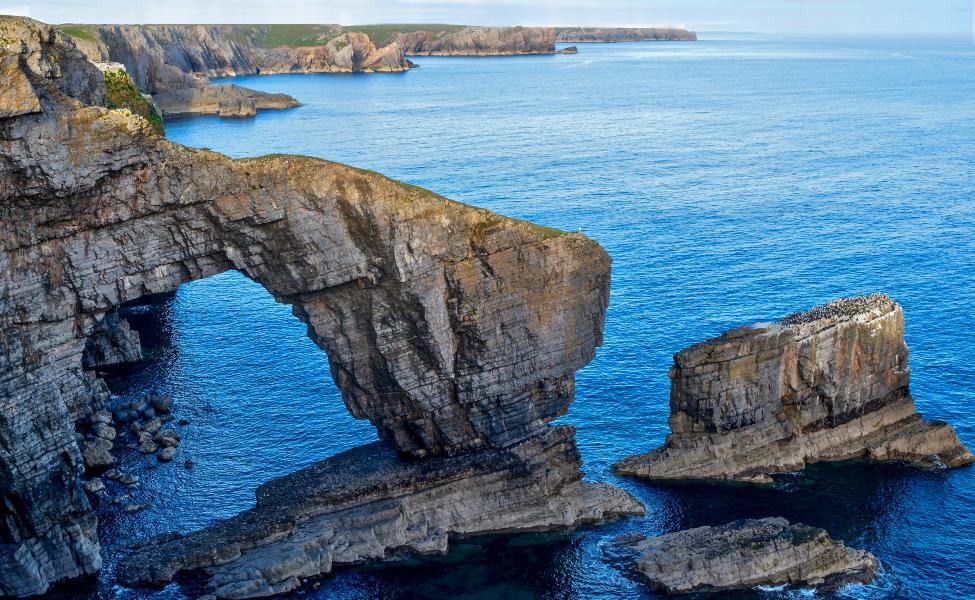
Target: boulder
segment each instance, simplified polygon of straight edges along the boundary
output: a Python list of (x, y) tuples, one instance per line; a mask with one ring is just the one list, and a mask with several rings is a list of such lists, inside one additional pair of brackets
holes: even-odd
[(115, 458), (111, 455), (111, 450), (113, 446), (112, 442), (101, 438), (94, 438), (84, 444), (84, 448), (82, 454), (86, 468), (90, 470), (104, 469), (115, 463)]
[(156, 455), (159, 462), (168, 462), (172, 461), (176, 452), (176, 448), (172, 446), (161, 448)]
[(95, 478), (86, 482), (83, 486), (86, 492), (93, 494), (98, 494), (102, 492), (106, 489), (105, 483), (99, 478)]
[(93, 427), (93, 431), (96, 437), (109, 441), (113, 441), (116, 437), (117, 433), (115, 429), (109, 425), (99, 422)]
[(175, 447), (179, 445), (181, 441), (180, 437), (174, 430), (162, 430), (155, 435), (153, 439), (160, 447)]

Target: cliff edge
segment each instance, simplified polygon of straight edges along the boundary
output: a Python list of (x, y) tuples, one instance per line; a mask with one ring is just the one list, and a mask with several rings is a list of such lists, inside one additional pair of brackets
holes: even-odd
[[(28, 19), (3, 17), (0, 26), (0, 439), (0, 595), (39, 595), (53, 582), (97, 571), (101, 564), (96, 520), (78, 477), (85, 468), (74, 427), (104, 407), (106, 386), (91, 369), (106, 358), (97, 352), (120, 303), (175, 290), (180, 284), (235, 268), (262, 285), (307, 325), (308, 334), (328, 355), (333, 377), (351, 414), (375, 425), (383, 442), (375, 467), (394, 475), (353, 477), (365, 487), (314, 505), (316, 476), (291, 480), (288, 498), (272, 492), (276, 534), (266, 538), (244, 527), (240, 538), (203, 536), (230, 553), (291, 537), (308, 547), (344, 537), (333, 520), (307, 530), (294, 520), (331, 510), (352, 510), (371, 523), (424, 489), (434, 503), (448, 481), (468, 509), (492, 514), (478, 525), (459, 512), (420, 509), (396, 524), (407, 538), (391, 533), (389, 545), (442, 550), (452, 534), (566, 527), (643, 510), (631, 496), (615, 488), (581, 482), (573, 429), (548, 425), (566, 411), (574, 396), (574, 371), (590, 361), (600, 343), (609, 289), (610, 259), (596, 241), (503, 217), (367, 171), (312, 158), (280, 155), (240, 160), (175, 144), (160, 136), (149, 121), (130, 111), (106, 109), (105, 77), (61, 31)], [(264, 577), (233, 580), (282, 590), (295, 580), (277, 578), (290, 555), (272, 554)], [(332, 563), (315, 554), (301, 564), (301, 573), (328, 572)], [(353, 536), (363, 521), (339, 520)], [(107, 455), (113, 443), (104, 439), (95, 450)], [(327, 477), (343, 478), (325, 467)]]

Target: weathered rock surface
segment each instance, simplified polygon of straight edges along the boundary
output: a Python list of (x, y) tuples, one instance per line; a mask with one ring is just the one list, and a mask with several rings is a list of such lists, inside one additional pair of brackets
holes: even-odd
[(566, 43), (609, 42), (650, 41), (694, 41), (698, 39), (695, 32), (679, 28), (607, 28), (577, 27), (575, 28), (557, 28), (556, 33), (556, 41)]
[[(591, 360), (600, 342), (609, 287), (610, 259), (599, 245), (579, 234), (569, 234), (502, 217), (369, 172), (310, 158), (275, 156), (235, 161), (215, 153), (182, 147), (158, 136), (146, 120), (129, 112), (104, 109), (104, 77), (59, 31), (26, 19), (0, 18), (0, 66), (13, 76), (0, 82), (0, 271), (0, 561), (0, 595), (40, 594), (54, 581), (96, 571), (100, 565), (95, 519), (78, 477), (84, 465), (74, 425), (103, 407), (105, 385), (82, 367), (87, 340), (120, 304), (148, 295), (172, 292), (182, 283), (235, 268), (260, 283), (307, 324), (309, 336), (328, 354), (333, 376), (352, 415), (369, 420), (396, 451), (413, 457), (518, 456), (517, 467), (484, 465), (478, 485), (437, 486), (425, 468), (403, 461), (394, 471), (422, 475), (432, 490), (451, 489), (462, 507), (494, 516), (457, 525), (446, 516), (429, 525), (460, 533), (566, 525), (637, 509), (634, 501), (620, 491), (578, 484), (578, 468), (570, 433), (552, 434), (547, 424), (566, 411), (574, 395), (574, 371)], [(532, 456), (554, 434), (563, 450)], [(426, 545), (414, 538), (406, 547), (440, 547), (440, 541)], [(509, 517), (488, 507), (500, 504), (515, 511)], [(102, 449), (111, 442), (97, 438), (86, 442)]]
[(446, 32), (428, 31), (418, 31), (396, 34), (388, 40), (389, 44), (399, 46), (406, 55), (451, 56), (499, 56), (529, 54), (555, 54), (555, 28), (537, 27), (467, 27), (457, 31)]
[(394, 72), (407, 70), (411, 66), (398, 47), (377, 48), (366, 34), (353, 32), (338, 34), (326, 43), (305, 47), (262, 47), (258, 28), (229, 25), (101, 25), (85, 27), (87, 39), (77, 38), (80, 49), (95, 62), (111, 61), (123, 64), (139, 88), (151, 95), (164, 114), (187, 113), (217, 114), (231, 117), (252, 116), (255, 110), (290, 108), (300, 104), (288, 95), (261, 92), (230, 84), (210, 84), (208, 78), (255, 74), (304, 73)]
[(258, 489), (256, 508), (184, 537), (169, 535), (148, 543), (125, 559), (118, 569), (126, 585), (162, 585), (183, 571), (205, 568), (207, 585), (218, 598), (248, 598), (289, 592), (299, 586), (300, 579), (330, 572), (334, 567), (366, 561), (393, 559), (406, 553), (444, 553), (451, 537), (476, 534), (560, 529), (643, 512), (643, 507), (624, 491), (608, 485), (581, 483), (579, 469), (581, 464), (571, 427), (551, 427), (541, 434), (511, 448), (415, 462), (402, 461), (388, 444), (377, 443), (355, 448), (300, 471), (265, 484)]
[(141, 345), (138, 332), (132, 330), (127, 321), (119, 316), (117, 310), (108, 313), (97, 325), (87, 339), (83, 355), (83, 368), (87, 370), (104, 369), (142, 361)]
[(826, 591), (834, 590), (851, 583), (866, 583), (872, 580), (880, 564), (869, 552), (845, 547), (842, 542), (832, 541), (825, 530), (801, 524), (791, 525), (783, 518), (736, 521), (723, 526), (697, 528), (650, 538), (635, 533), (616, 538), (607, 550), (608, 557), (637, 573), (656, 590), (671, 594), (742, 590), (761, 585), (814, 587)]
[(909, 388), (908, 348), (904, 342), (904, 321), (901, 307), (884, 294), (844, 299), (784, 318), (779, 323), (763, 323), (736, 329), (676, 353), (672, 371), (670, 433), (664, 446), (647, 454), (630, 457), (613, 466), (617, 473), (656, 479), (709, 479), (770, 482), (770, 473), (802, 469), (807, 463), (864, 457), (877, 460), (897, 460), (928, 466), (957, 467), (975, 461), (949, 424), (923, 421), (915, 409)]

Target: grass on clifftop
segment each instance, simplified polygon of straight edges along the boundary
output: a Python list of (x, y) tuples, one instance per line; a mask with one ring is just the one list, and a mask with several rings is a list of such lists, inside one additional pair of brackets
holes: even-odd
[(441, 33), (450, 33), (458, 31), (467, 27), (463, 25), (437, 24), (377, 24), (375, 25), (359, 25), (345, 26), (344, 29), (350, 32), (362, 32), (367, 34), (374, 44), (380, 46), (395, 33), (406, 33), (418, 31), (429, 31), (434, 32), (436, 37)]
[(91, 42), (97, 42), (98, 38), (92, 26), (88, 25), (61, 25), (57, 28), (65, 34), (73, 38), (79, 39)]
[(149, 121), (155, 131), (161, 135), (164, 135), (163, 122), (161, 116), (152, 104), (143, 96), (127, 73), (121, 70), (103, 72), (106, 85), (106, 106), (112, 109), (125, 108)]
[(448, 32), (457, 31), (466, 27), (459, 25), (437, 24), (386, 24), (345, 26), (324, 24), (320, 25), (310, 24), (278, 24), (274, 25), (237, 25), (255, 45), (270, 48), (282, 46), (295, 47), (323, 45), (342, 34), (348, 32), (362, 32), (367, 34), (372, 42), (380, 47), (392, 34), (419, 31)]

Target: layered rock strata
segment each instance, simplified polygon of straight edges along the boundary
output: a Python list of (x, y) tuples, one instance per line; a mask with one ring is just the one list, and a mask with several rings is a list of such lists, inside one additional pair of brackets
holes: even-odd
[(926, 421), (916, 412), (909, 388), (908, 349), (904, 341), (904, 321), (901, 307), (885, 295), (841, 299), (773, 323), (761, 323), (736, 329), (676, 353), (671, 371), (670, 434), (661, 448), (623, 460), (614, 466), (614, 472), (653, 479), (714, 479), (767, 483), (771, 473), (801, 469), (809, 463), (864, 457), (877, 460), (896, 460), (927, 466), (957, 467), (975, 461), (948, 423)]
[(445, 32), (427, 31), (417, 31), (395, 34), (387, 40), (390, 45), (395, 45), (402, 49), (406, 55), (417, 56), (421, 55), (434, 56), (505, 56), (529, 54), (554, 54), (556, 37), (554, 28), (538, 27), (466, 27), (458, 31)]
[(446, 551), (449, 538), (473, 534), (561, 529), (627, 514), (642, 514), (644, 508), (628, 494), (610, 485), (582, 483), (579, 474), (580, 461), (571, 427), (555, 427), (510, 448), (416, 462), (403, 462), (389, 446), (379, 443), (357, 448), (259, 487), (255, 508), (187, 536), (165, 535), (149, 541), (124, 560), (118, 569), (126, 585), (163, 585), (181, 572), (203, 570), (206, 588), (218, 598), (250, 598), (285, 593), (300, 587), (302, 579), (330, 572), (335, 567), (373, 560), (393, 560), (407, 553), (440, 553)]
[(342, 33), (319, 45), (304, 47), (261, 47), (252, 27), (228, 25), (102, 25), (85, 27), (84, 36), (77, 39), (80, 49), (93, 61), (111, 61), (123, 64), (139, 88), (150, 94), (165, 114), (183, 113), (224, 114), (244, 117), (241, 106), (257, 109), (277, 109), (298, 106), (298, 102), (290, 96), (256, 91), (231, 84), (210, 84), (207, 78), (254, 74), (305, 73), (398, 72), (410, 68), (410, 62), (404, 59), (402, 50), (394, 46), (378, 49), (366, 34), (355, 32)]
[[(591, 360), (599, 344), (608, 297), (611, 260), (599, 245), (587, 238), (499, 216), (372, 173), (316, 159), (281, 155), (235, 161), (216, 153), (184, 147), (161, 138), (146, 120), (126, 110), (105, 109), (105, 78), (63, 33), (28, 19), (1, 18), (0, 31), (0, 331), (0, 595), (40, 594), (54, 581), (96, 571), (100, 566), (96, 521), (78, 478), (84, 466), (74, 424), (91, 416), (104, 402), (105, 385), (83, 366), (86, 347), (121, 303), (173, 291), (182, 283), (235, 268), (264, 286), (308, 325), (308, 335), (327, 353), (334, 379), (351, 414), (374, 424), (381, 438), (403, 456), (518, 456), (522, 467), (498, 462), (494, 484), (450, 487), (470, 510), (506, 503), (505, 483), (513, 469), (525, 476), (511, 479), (513, 497), (523, 493), (531, 514), (498, 512), (482, 526), (491, 531), (569, 524), (632, 509), (634, 502), (578, 485), (578, 466), (569, 432), (553, 433), (546, 424), (566, 411), (574, 394), (574, 371)], [(559, 451), (542, 450), (552, 434), (560, 437)], [(451, 532), (451, 520), (430, 521)]]
[(801, 524), (791, 524), (781, 517), (764, 519), (736, 521), (723, 526), (697, 528), (649, 538), (639, 534), (630, 534), (616, 538), (607, 550), (607, 554), (656, 590), (671, 594), (744, 590), (758, 586), (793, 586), (812, 587), (825, 591), (833, 591), (851, 583), (867, 583), (873, 580), (880, 564), (868, 551), (847, 548), (842, 542), (832, 541), (825, 530)]
[(696, 33), (682, 28), (605, 28), (578, 27), (574, 28), (560, 28), (556, 30), (556, 41), (563, 43), (594, 43), (648, 41), (694, 41), (698, 39)]

